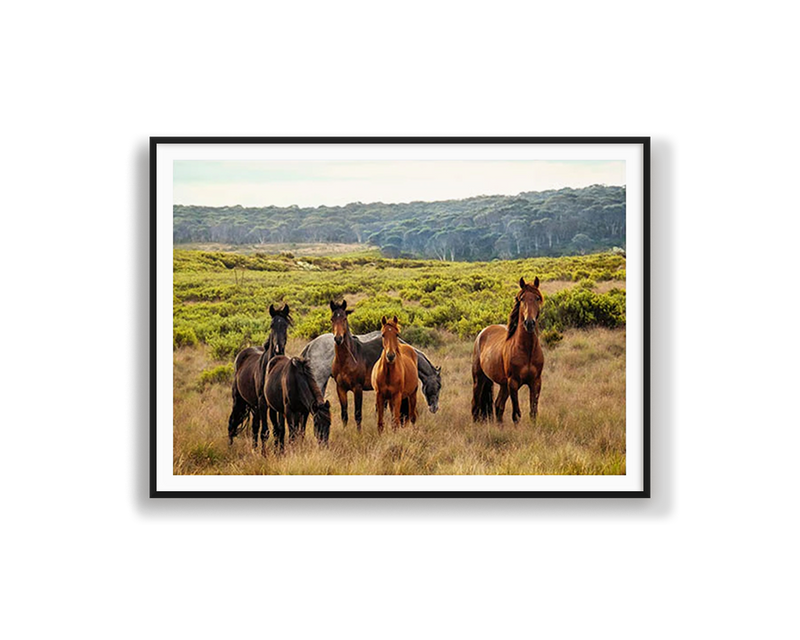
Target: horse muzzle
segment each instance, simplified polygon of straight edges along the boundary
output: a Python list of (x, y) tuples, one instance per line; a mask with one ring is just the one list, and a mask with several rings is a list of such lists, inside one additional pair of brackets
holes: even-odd
[(335, 335), (334, 338), (334, 340), (337, 345), (341, 345), (343, 343), (344, 337), (341, 335)]
[(389, 363), (393, 363), (396, 357), (396, 354), (394, 353), (387, 353), (387, 359)]
[(522, 323), (526, 331), (530, 333), (534, 333), (536, 329), (536, 321), (534, 320), (526, 320)]

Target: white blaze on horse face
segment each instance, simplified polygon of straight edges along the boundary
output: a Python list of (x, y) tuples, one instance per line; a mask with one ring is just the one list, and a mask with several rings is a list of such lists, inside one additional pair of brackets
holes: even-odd
[(521, 298), (522, 323), (525, 329), (530, 332), (534, 332), (540, 311), (539, 299), (538, 295), (532, 292), (524, 292)]

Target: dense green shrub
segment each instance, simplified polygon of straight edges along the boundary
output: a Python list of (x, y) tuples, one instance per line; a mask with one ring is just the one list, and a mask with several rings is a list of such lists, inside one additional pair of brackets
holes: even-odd
[(557, 292), (548, 297), (542, 311), (542, 323), (544, 327), (560, 330), (571, 327), (579, 328), (591, 326), (602, 326), (610, 328), (616, 328), (625, 324), (625, 293), (617, 288), (605, 294), (600, 294), (578, 287)]
[(199, 384), (202, 386), (218, 383), (229, 383), (233, 381), (234, 367), (233, 362), (230, 362), (213, 368), (204, 370), (199, 377)]
[(439, 346), (443, 343), (442, 336), (437, 330), (420, 326), (412, 325), (402, 329), (401, 334), (402, 339), (414, 346), (418, 348), (423, 348)]
[(560, 342), (562, 341), (564, 336), (558, 330), (551, 328), (543, 331), (540, 336), (542, 340), (548, 347), (553, 348)]
[[(359, 334), (379, 329), (382, 315), (400, 317), (404, 337), (421, 346), (440, 338), (442, 330), (466, 339), (474, 338), (486, 325), (507, 323), (520, 276), (530, 280), (536, 275), (544, 282), (555, 280), (578, 284), (546, 296), (542, 314), (542, 328), (559, 331), (571, 327), (596, 326), (619, 327), (625, 324), (625, 292), (616, 288), (603, 295), (595, 291), (594, 283), (599, 280), (625, 280), (625, 258), (619, 255), (603, 254), (557, 258), (534, 258), (486, 263), (392, 260), (359, 253), (346, 257), (302, 258), (320, 269), (311, 271), (297, 266), (298, 259), (264, 254), (228, 259), (228, 254), (181, 250), (175, 250), (173, 331), (175, 347), (205, 343), (216, 358), (229, 359), (244, 346), (264, 343), (270, 326), (269, 306), (289, 303), (295, 323), (289, 334), (307, 340), (331, 330), (329, 300), (347, 298), (352, 331)], [(259, 261), (279, 261), (288, 271), (270, 271), (257, 268)], [(225, 264), (237, 264), (235, 272)]]
[(175, 327), (173, 331), (173, 347), (176, 348), (183, 346), (195, 346), (198, 342), (198, 338), (195, 332), (191, 327), (182, 326), (180, 327)]

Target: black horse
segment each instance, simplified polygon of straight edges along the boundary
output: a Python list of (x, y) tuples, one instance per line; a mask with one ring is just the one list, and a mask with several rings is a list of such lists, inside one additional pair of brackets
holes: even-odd
[[(285, 356), (277, 356), (269, 361), (264, 382), (263, 396), (269, 411), (269, 416), (273, 426), (276, 449), (284, 450), (285, 429), (280, 415), (284, 415), (288, 424), (290, 440), (294, 440), (298, 434), (302, 435), (309, 414), (314, 415), (314, 431), (319, 443), (325, 445), (328, 441), (331, 421), (330, 402), (325, 401), (306, 361), (301, 358), (292, 358)], [(265, 453), (265, 442), (262, 438), (262, 453)]]
[(248, 347), (239, 352), (235, 358), (234, 379), (232, 386), (233, 407), (229, 418), (228, 427), (229, 444), (232, 444), (234, 438), (241, 430), (247, 417), (251, 417), (252, 425), (253, 449), (257, 448), (260, 427), (262, 443), (268, 438), (267, 408), (263, 396), (264, 381), (268, 362), (274, 357), (285, 353), (288, 329), (292, 322), (288, 304), (284, 304), (283, 308), (277, 311), (271, 303), (269, 310), (272, 319), (269, 335), (263, 347)]

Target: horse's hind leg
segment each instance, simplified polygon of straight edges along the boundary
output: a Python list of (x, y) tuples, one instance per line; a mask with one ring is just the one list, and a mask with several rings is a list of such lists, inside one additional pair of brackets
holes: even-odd
[(509, 394), (508, 384), (501, 384), (499, 392), (495, 402), (495, 415), (497, 422), (502, 423), (505, 407)]
[[(272, 423), (276, 450), (283, 451), (285, 443), (285, 425), (283, 415), (270, 408), (269, 413), (270, 420)], [(262, 446), (262, 452), (265, 452)]]

